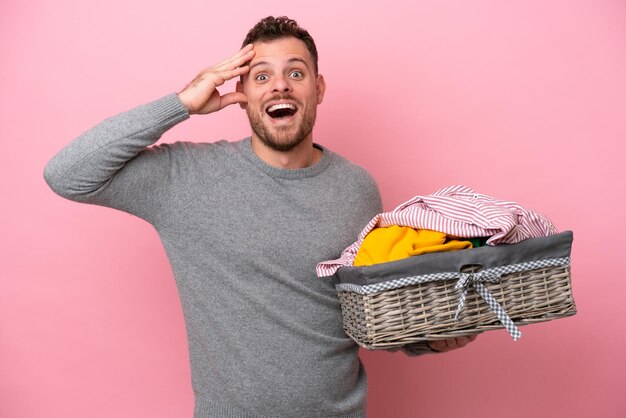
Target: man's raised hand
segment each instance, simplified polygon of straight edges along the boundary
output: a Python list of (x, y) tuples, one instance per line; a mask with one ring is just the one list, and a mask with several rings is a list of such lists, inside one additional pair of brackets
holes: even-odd
[(248, 44), (231, 57), (216, 65), (207, 68), (200, 72), (182, 91), (178, 93), (178, 97), (191, 114), (207, 114), (220, 110), (229, 105), (237, 103), (247, 103), (247, 98), (244, 93), (234, 91), (222, 95), (218, 92), (217, 88), (229, 80), (241, 76), (249, 71), (249, 67), (245, 63), (251, 60), (254, 55), (253, 44)]

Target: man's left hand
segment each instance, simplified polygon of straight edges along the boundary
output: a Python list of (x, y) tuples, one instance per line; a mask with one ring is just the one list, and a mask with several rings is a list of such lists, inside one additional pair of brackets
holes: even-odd
[(433, 351), (440, 352), (445, 352), (456, 349), (464, 347), (468, 344), (476, 339), (477, 334), (473, 335), (465, 336), (441, 340), (428, 341), (428, 345)]

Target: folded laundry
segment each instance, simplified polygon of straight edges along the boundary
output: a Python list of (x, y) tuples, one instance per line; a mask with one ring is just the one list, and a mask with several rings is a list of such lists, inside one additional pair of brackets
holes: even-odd
[(410, 227), (393, 225), (388, 227), (375, 228), (364, 239), (354, 261), (354, 266), (364, 266), (398, 260), (409, 257), (434, 252), (450, 251), (474, 247), (470, 241), (462, 241), (448, 238), (446, 234), (436, 231), (421, 229), (416, 230)]
[(376, 227), (386, 227), (394, 225), (437, 231), (460, 238), (489, 237), (486, 244), (493, 245), (505, 243), (516, 243), (529, 238), (541, 237), (555, 234), (558, 232), (552, 223), (544, 216), (532, 210), (524, 208), (517, 203), (497, 200), (489, 196), (477, 193), (469, 187), (457, 185), (444, 188), (430, 195), (416, 196), (400, 205), (392, 211), (376, 215), (359, 234), (357, 241), (343, 251), (339, 259), (319, 263), (316, 269), (318, 277), (332, 276), (341, 266), (352, 266), (365, 237)]

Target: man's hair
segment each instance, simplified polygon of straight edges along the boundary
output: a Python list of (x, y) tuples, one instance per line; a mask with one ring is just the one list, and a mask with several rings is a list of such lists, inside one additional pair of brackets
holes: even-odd
[(294, 37), (304, 42), (313, 59), (314, 69), (316, 76), (318, 72), (318, 55), (314, 40), (306, 30), (299, 26), (296, 21), (285, 16), (276, 17), (268, 16), (257, 23), (248, 33), (241, 46), (243, 47), (248, 44), (256, 42), (265, 42), (288, 37)]

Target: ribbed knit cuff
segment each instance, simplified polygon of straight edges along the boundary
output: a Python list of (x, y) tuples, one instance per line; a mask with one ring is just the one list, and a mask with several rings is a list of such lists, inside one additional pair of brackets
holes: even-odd
[(153, 119), (153, 125), (161, 127), (164, 131), (189, 118), (190, 116), (189, 112), (179, 99), (177, 93), (170, 93), (170, 94), (144, 105)]

